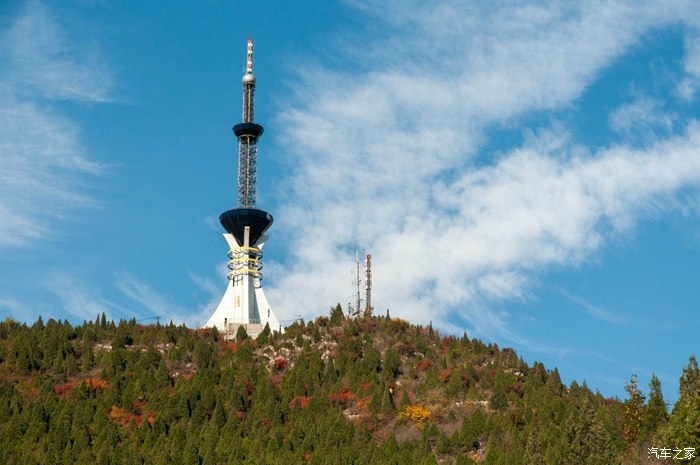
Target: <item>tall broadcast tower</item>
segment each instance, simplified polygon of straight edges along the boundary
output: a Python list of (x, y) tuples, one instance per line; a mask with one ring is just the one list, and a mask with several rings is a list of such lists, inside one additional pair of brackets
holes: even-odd
[(247, 62), (246, 71), (242, 79), (243, 93), (242, 122), (232, 128), (238, 140), (238, 207), (222, 213), (218, 219), (227, 232), (223, 235), (229, 246), (228, 278), (229, 282), (222, 300), (204, 327), (215, 327), (224, 333), (226, 338), (234, 337), (239, 327), (243, 325), (250, 336), (255, 337), (263, 330), (267, 323), (272, 331), (281, 331), (280, 322), (272, 311), (261, 286), (262, 276), (262, 249), (269, 236), (263, 235), (273, 223), (272, 215), (255, 207), (256, 199), (256, 177), (257, 143), (263, 132), (263, 127), (254, 122), (254, 94), (256, 83), (256, 78), (252, 71), (253, 40), (248, 38)]

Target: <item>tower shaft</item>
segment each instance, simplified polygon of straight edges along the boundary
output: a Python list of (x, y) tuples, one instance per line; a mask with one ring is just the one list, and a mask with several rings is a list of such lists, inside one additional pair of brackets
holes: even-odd
[(238, 164), (238, 208), (254, 208), (256, 201), (256, 174), (257, 152), (257, 138), (247, 135), (239, 137)]

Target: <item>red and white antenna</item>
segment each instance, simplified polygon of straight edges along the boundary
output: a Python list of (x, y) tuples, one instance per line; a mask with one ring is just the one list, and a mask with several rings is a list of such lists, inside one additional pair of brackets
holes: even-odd
[(253, 42), (252, 38), (248, 38), (247, 53), (247, 62), (246, 73), (248, 74), (252, 74), (253, 58)]

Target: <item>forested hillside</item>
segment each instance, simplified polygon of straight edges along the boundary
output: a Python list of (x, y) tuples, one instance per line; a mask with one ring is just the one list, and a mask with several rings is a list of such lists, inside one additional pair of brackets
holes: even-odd
[[(529, 366), (512, 350), (466, 337), (441, 336), (430, 327), (415, 326), (396, 318), (369, 316), (347, 320), (339, 305), (315, 321), (294, 323), (283, 335), (264, 332), (253, 341), (242, 330), (233, 341), (225, 341), (216, 330), (194, 330), (172, 324), (143, 326), (133, 321), (107, 322), (104, 316), (76, 327), (66, 322), (40, 319), (30, 327), (8, 319), (0, 324), (0, 463), (13, 464), (286, 464), (581, 464), (660, 463), (649, 448), (700, 449), (700, 386), (697, 362), (693, 356), (681, 376), (681, 395), (669, 418), (658, 379), (654, 378), (647, 401), (632, 377), (628, 386), (629, 400), (608, 399), (575, 382), (564, 387), (556, 369), (549, 370), (539, 363)], [(677, 463), (699, 463), (691, 457)]]

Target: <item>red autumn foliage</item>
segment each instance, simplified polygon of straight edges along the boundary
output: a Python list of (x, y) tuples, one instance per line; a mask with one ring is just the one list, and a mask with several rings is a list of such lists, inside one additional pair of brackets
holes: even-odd
[(497, 370), (493, 369), (492, 369), (488, 371), (488, 376), (492, 378), (496, 378), (495, 377), (497, 373)]
[(130, 423), (134, 423), (137, 427), (141, 427), (144, 423), (144, 419), (148, 424), (152, 426), (154, 425), (157, 413), (154, 411), (142, 411), (147, 402), (144, 399), (140, 401), (134, 401), (133, 405), (134, 409), (134, 412), (130, 412), (120, 407), (113, 405), (109, 415), (112, 420), (119, 422), (125, 429)]
[(305, 461), (310, 461), (311, 455), (311, 453), (307, 451), (305, 454)]
[(415, 364), (415, 368), (420, 369), (427, 369), (433, 366), (433, 365), (432, 361), (428, 360), (421, 360)]
[(194, 375), (194, 373), (188, 373), (190, 374), (184, 374), (183, 377), (186, 381), (187, 380), (191, 379)]
[(201, 336), (207, 337), (210, 335), (211, 329), (209, 328), (200, 328), (195, 332)]
[(127, 427), (130, 423), (134, 423), (140, 428), (144, 419), (140, 416), (129, 412), (115, 405), (113, 405), (109, 415), (112, 420), (117, 421), (121, 423), (122, 427)]
[(289, 360), (283, 357), (279, 357), (275, 359), (274, 364), (276, 370), (281, 371), (288, 367), (289, 361)]
[(135, 400), (133, 403), (134, 411), (140, 413), (142, 412), (144, 407), (146, 406), (147, 402), (146, 400)]
[(450, 344), (457, 340), (452, 336), (447, 336), (449, 337), (445, 337), (442, 341), (441, 353), (446, 354), (448, 353)]
[(452, 369), (449, 367), (439, 373), (439, 380), (443, 383), (447, 383), (449, 380), (452, 373)]
[(507, 393), (511, 392), (515, 393), (518, 397), (522, 398), (524, 393), (523, 384), (523, 383), (518, 382), (505, 388), (505, 392)]
[(84, 383), (87, 388), (98, 389), (107, 389), (111, 387), (111, 385), (108, 381), (104, 380), (102, 380), (92, 377), (94, 378), (88, 378), (83, 381)]
[(235, 353), (237, 350), (237, 342), (230, 342), (223, 345), (224, 352), (226, 350), (228, 350)]
[(349, 405), (356, 400), (354, 393), (349, 390), (345, 389), (338, 393), (329, 393), (328, 397), (331, 404), (345, 408)]
[(299, 409), (303, 409), (307, 408), (310, 402), (311, 398), (312, 397), (302, 396), (297, 396), (292, 399), (289, 404), (289, 407), (292, 408), (298, 407)]
[(62, 398), (67, 398), (74, 387), (75, 387), (74, 384), (69, 382), (64, 384), (58, 385), (54, 385), (54, 389), (57, 396), (59, 398), (64, 399)]
[(252, 381), (253, 380), (247, 379), (245, 381), (246, 390), (249, 396), (253, 394), (255, 391), (255, 386)]
[(88, 389), (106, 389), (111, 387), (110, 383), (106, 380), (102, 380), (92, 377), (94, 378), (88, 378), (84, 380), (78, 380), (62, 384), (54, 385), (54, 390), (58, 398), (64, 399), (68, 397), (72, 390), (84, 384)]
[(358, 400), (355, 404), (355, 408), (359, 410), (366, 410), (369, 404), (370, 400), (370, 398), (363, 398), (365, 399)]
[(227, 343), (223, 345), (223, 351), (228, 350), (234, 353), (236, 353), (239, 347), (243, 345), (250, 345), (254, 351), (257, 347), (254, 339), (250, 338), (247, 338), (241, 341), (235, 341)]

